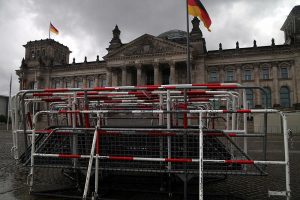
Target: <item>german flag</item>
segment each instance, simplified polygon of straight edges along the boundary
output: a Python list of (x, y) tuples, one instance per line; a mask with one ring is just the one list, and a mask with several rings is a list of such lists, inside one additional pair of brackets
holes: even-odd
[(199, 1), (201, 0), (188, 0), (188, 13), (193, 16), (198, 16), (204, 24), (204, 26), (209, 30), (207, 31), (212, 31), (209, 28), (211, 24), (211, 20), (205, 8), (201, 2)]
[(55, 34), (59, 34), (59, 31), (53, 26), (51, 22), (50, 23), (49, 31)]

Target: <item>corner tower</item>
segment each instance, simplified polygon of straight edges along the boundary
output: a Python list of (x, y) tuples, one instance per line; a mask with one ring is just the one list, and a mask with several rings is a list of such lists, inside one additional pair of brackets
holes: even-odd
[(20, 89), (26, 89), (43, 88), (50, 87), (49, 78), (53, 66), (63, 66), (69, 64), (69, 56), (71, 52), (68, 47), (61, 44), (52, 39), (47, 39), (41, 40), (27, 42), (27, 44), (23, 45), (25, 48), (25, 56), (22, 60), (21, 66), (19, 70), (16, 70), (16, 72), (19, 77)]
[(192, 29), (190, 33), (190, 43), (191, 45), (194, 49), (197, 55), (198, 54), (203, 54), (207, 52), (205, 39), (203, 37), (202, 31), (200, 29), (200, 20), (196, 17), (194, 17), (192, 21)]
[(61, 44), (52, 39), (44, 39), (46, 40), (32, 41), (28, 42), (26, 45), (22, 45), (25, 47), (25, 61), (27, 65), (31, 65), (29, 64), (34, 63), (37, 61), (41, 62), (45, 65), (51, 65), (68, 64), (69, 62), (69, 56), (71, 52), (68, 47)]
[(290, 13), (284, 23), (281, 29), (283, 32), (284, 30), (285, 40), (285, 44), (295, 44), (300, 45), (300, 6), (295, 6)]
[(113, 32), (113, 37), (108, 48), (107, 47), (108, 52), (110, 52), (122, 46), (122, 43), (120, 37), (121, 32), (118, 27), (118, 26), (117, 24), (112, 32)]

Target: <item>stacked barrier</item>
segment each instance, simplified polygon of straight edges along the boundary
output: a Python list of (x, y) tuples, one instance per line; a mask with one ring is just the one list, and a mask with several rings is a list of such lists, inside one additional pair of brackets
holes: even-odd
[[(272, 109), (247, 109), (245, 90), (249, 87), (244, 87), (239, 84), (227, 83), (219, 84), (194, 84), (110, 87), (45, 89), (21, 91), (13, 99), (12, 115), (13, 119), (13, 151), (15, 159), (21, 159), (25, 164), (30, 166), (28, 181), (31, 191), (33, 191), (35, 168), (41, 167), (80, 170), (86, 174), (83, 199), (87, 199), (91, 176), (95, 176), (93, 199), (98, 197), (99, 173), (105, 172), (110, 173), (128, 172), (136, 174), (142, 173), (176, 175), (184, 181), (184, 199), (187, 199), (187, 175), (199, 177), (199, 199), (203, 199), (203, 177), (207, 175), (266, 175), (265, 165), (283, 165), (286, 173), (286, 180), (285, 191), (269, 191), (269, 195), (284, 196), (290, 200), (290, 188), (288, 142), (288, 136), (285, 116), (282, 112)], [(282, 116), (285, 159), (281, 161), (267, 161), (266, 154), (266, 132), (262, 134), (249, 134), (247, 127), (247, 115), (253, 113), (277, 113)], [(263, 142), (263, 160), (252, 159), (248, 153), (248, 139), (254, 137), (261, 138)], [(22, 134), (24, 143), (20, 144), (19, 139)], [(216, 104), (222, 108), (216, 108)]]

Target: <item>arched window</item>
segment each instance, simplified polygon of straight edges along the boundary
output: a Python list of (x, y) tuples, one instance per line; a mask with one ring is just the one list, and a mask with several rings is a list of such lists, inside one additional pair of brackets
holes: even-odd
[(282, 86), (280, 89), (280, 105), (283, 107), (290, 107), (290, 91), (288, 87), (286, 86)]
[(252, 80), (252, 69), (245, 69), (244, 72), (244, 79), (245, 81), (249, 81)]
[[(271, 108), (272, 106), (272, 100), (271, 96), (272, 98), (271, 89), (268, 87), (264, 87), (264, 88), (266, 92), (266, 94), (263, 92), (261, 92), (261, 99), (263, 108)], [(268, 102), (265, 102), (266, 101)]]
[(262, 79), (264, 80), (268, 80), (270, 77), (270, 72), (268, 67), (263, 67), (262, 70)]
[(226, 73), (226, 80), (227, 82), (231, 82), (234, 81), (234, 71), (232, 70), (227, 70)]
[(246, 99), (248, 107), (249, 108), (253, 108), (254, 106), (254, 94), (252, 89), (246, 89)]
[(210, 71), (209, 74), (209, 82), (217, 82), (218, 80), (218, 73), (215, 69), (214, 71)]

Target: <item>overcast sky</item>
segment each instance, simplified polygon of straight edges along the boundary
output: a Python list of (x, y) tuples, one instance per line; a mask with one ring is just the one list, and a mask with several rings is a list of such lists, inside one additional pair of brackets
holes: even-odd
[[(13, 93), (17, 92), (19, 85), (15, 70), (19, 68), (25, 52), (23, 45), (28, 41), (44, 39), (48, 37), (49, 24), (50, 20), (60, 33), (52, 38), (69, 47), (72, 52), (70, 59), (75, 57), (77, 62), (82, 62), (85, 55), (89, 61), (95, 60), (97, 55), (101, 57), (107, 53), (106, 49), (112, 37), (112, 30), (117, 23), (121, 31), (121, 41), (126, 43), (146, 33), (156, 36), (166, 31), (174, 29), (186, 30), (186, 16), (185, 0), (64, 0), (0, 0), (0, 68), (1, 72), (0, 85), (0, 95), (8, 95), (10, 74), (13, 74)], [(280, 29), (287, 16), (293, 7), (300, 4), (300, 0), (201, 0), (213, 21), (210, 34), (201, 23), (201, 28), (206, 41), (208, 50), (218, 49), (218, 43), (222, 43), (224, 48), (235, 48), (235, 44), (238, 40), (241, 47), (252, 46), (254, 38), (259, 46), (270, 45), (273, 37), (277, 45), (283, 43), (283, 34)]]

